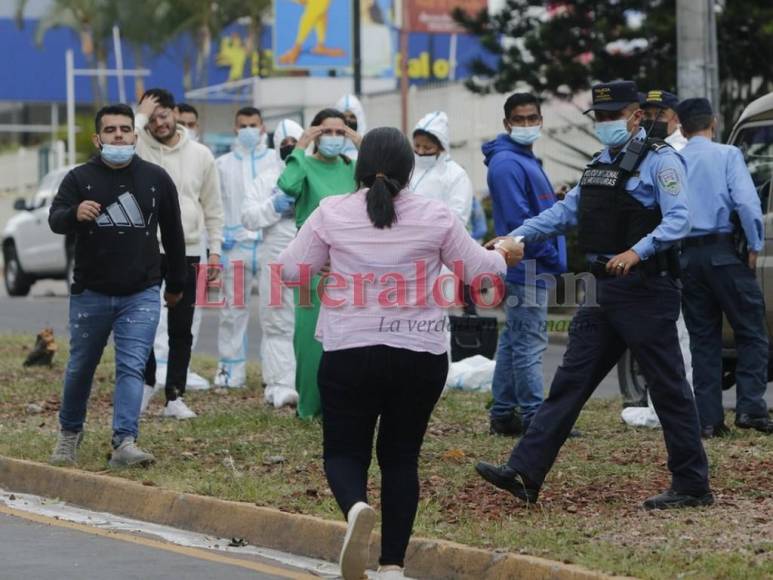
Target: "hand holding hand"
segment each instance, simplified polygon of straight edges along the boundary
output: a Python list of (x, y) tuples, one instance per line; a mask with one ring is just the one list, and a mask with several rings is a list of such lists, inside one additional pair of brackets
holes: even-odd
[(494, 246), (495, 249), (502, 252), (508, 267), (513, 267), (518, 265), (524, 257), (524, 246), (523, 242), (512, 237), (506, 237), (501, 238)]

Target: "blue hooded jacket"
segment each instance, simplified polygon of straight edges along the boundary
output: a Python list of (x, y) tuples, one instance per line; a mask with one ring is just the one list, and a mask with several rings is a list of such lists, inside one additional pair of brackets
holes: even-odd
[[(497, 138), (484, 144), (482, 149), (488, 169), (487, 182), (493, 205), (493, 212), (495, 231), (498, 236), (507, 235), (529, 218), (533, 217), (554, 205), (557, 200), (554, 190), (539, 161), (529, 148), (517, 144), (506, 134), (500, 134)], [(518, 266), (508, 269), (506, 281), (525, 285), (526, 260), (536, 260), (536, 274), (559, 275), (567, 271), (566, 241), (562, 235), (553, 239), (526, 245), (524, 259)], [(545, 286), (544, 280), (540, 278), (536, 282), (538, 286)]]

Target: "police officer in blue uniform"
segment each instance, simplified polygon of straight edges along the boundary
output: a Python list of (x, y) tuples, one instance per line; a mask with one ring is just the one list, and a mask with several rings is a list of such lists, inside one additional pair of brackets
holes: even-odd
[[(724, 312), (733, 329), (738, 359), (736, 369), (737, 397), (735, 426), (773, 434), (773, 422), (769, 418), (765, 395), (767, 386), (769, 349), (763, 295), (755, 277), (757, 255), (764, 243), (761, 203), (741, 152), (737, 147), (711, 142), (716, 123), (709, 100), (699, 98), (682, 101), (677, 109), (688, 143), (681, 152), (686, 161), (691, 223), (691, 229), (683, 243), (683, 308), (690, 337), (695, 394), (704, 438), (723, 436), (729, 432), (725, 425), (722, 401), (722, 316)], [(748, 256), (739, 257), (734, 242), (734, 213), (748, 245)]]
[(596, 278), (596, 304), (585, 304), (579, 309), (570, 326), (568, 347), (554, 378), (549, 395), (504, 466), (480, 463), (475, 468), (484, 479), (529, 503), (535, 502), (544, 480), (586, 401), (627, 348), (631, 349), (644, 375), (663, 428), (672, 480), (670, 489), (643, 502), (647, 509), (709, 505), (714, 503), (708, 480), (708, 464), (700, 436), (700, 426), (694, 399), (685, 377), (685, 370), (678, 344), (676, 322), (680, 308), (678, 255), (672, 245), (686, 235), (689, 229), (684, 161), (662, 140), (649, 140), (640, 125), (642, 116), (637, 88), (630, 80), (595, 85), (592, 89), (595, 132), (606, 148), (590, 162), (578, 185), (561, 201), (513, 231), (510, 236), (523, 236), (526, 244), (559, 235), (577, 226), (579, 243)]

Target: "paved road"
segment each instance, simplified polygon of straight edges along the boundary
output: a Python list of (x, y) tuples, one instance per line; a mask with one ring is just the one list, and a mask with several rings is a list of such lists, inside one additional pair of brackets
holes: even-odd
[(319, 578), (300, 570), (283, 566), (255, 557), (241, 557), (211, 550), (188, 548), (135, 534), (107, 532), (98, 528), (65, 522), (58, 519), (18, 512), (14, 515), (8, 515), (12, 510), (3, 509), (0, 513), (0, 578), (34, 580), (79, 580), (97, 578), (120, 580), (151, 578), (183, 578), (187, 580), (210, 580), (217, 579), (240, 580), (298, 578)]

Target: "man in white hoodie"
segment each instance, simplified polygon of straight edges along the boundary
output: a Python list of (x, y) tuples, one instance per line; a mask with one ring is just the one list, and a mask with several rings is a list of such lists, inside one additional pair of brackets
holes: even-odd
[(279, 255), (289, 244), (296, 235), (294, 200), (276, 187), (277, 180), (284, 166), (284, 161), (294, 149), (303, 132), (303, 128), (292, 120), (284, 119), (278, 126), (274, 134), (276, 166), (258, 176), (253, 188), (247, 191), (242, 213), (242, 223), (248, 230), (262, 230), (263, 240), (260, 256), (259, 295), (259, 315), (262, 333), (261, 358), (265, 400), (277, 408), (298, 403), (298, 396), (295, 386), (296, 363), (293, 344), (294, 326), (293, 290), (280, 283), (273, 293), (281, 297), (281, 304), (272, 303), (271, 274), (269, 264), (276, 262)]
[(242, 211), (246, 195), (254, 186), (255, 180), (265, 174), (278, 172), (278, 161), (273, 149), (266, 148), (267, 136), (260, 111), (254, 107), (243, 107), (236, 112), (234, 130), (236, 137), (232, 151), (218, 158), (216, 162), (219, 173), (225, 218), (224, 238), (222, 261), (225, 277), (225, 305), (220, 311), (218, 338), (219, 361), (214, 381), (217, 386), (237, 388), (243, 387), (246, 381), (247, 331), (250, 313), (249, 307), (252, 283), (257, 277), (259, 269), (258, 250), (261, 240), (260, 231), (248, 231), (242, 224)]
[[(168, 309), (169, 354), (165, 384), (166, 401), (163, 416), (187, 419), (197, 416), (183, 401), (193, 338), (191, 332), (196, 296), (197, 266), (200, 260), (202, 235), (205, 230), (209, 253), (208, 264), (216, 267), (220, 262), (221, 246), (223, 238), (223, 211), (218, 176), (213, 155), (207, 147), (190, 139), (187, 130), (176, 123), (174, 112), (174, 97), (165, 89), (149, 89), (140, 100), (135, 122), (138, 137), (136, 151), (140, 157), (163, 167), (175, 183), (178, 193), (186, 247), (187, 275), (182, 299), (174, 308)], [(152, 353), (146, 371), (146, 381), (155, 375), (155, 358)], [(147, 385), (143, 399), (143, 411), (155, 390)], [(208, 272), (210, 281), (217, 277), (218, 271), (214, 268)]]
[[(367, 124), (364, 109), (358, 98), (355, 95), (349, 94), (340, 98), (336, 104), (335, 108), (344, 114), (346, 125), (356, 132), (363, 136), (367, 130)], [(356, 160), (358, 156), (358, 149), (350, 139), (346, 139), (344, 149), (342, 153), (351, 159)]]

